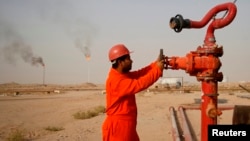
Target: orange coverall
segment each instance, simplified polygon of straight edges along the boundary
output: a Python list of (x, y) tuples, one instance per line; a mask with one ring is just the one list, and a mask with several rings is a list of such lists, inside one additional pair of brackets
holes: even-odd
[(102, 128), (102, 135), (103, 133), (102, 140), (105, 141), (138, 141), (140, 140), (136, 130), (137, 118), (137, 107), (136, 103), (135, 94), (147, 88), (155, 82), (162, 74), (162, 72), (155, 62), (148, 66), (137, 71), (129, 72), (125, 74), (122, 74), (112, 68), (109, 73), (108, 77), (106, 81), (106, 113), (107, 117), (104, 121)]

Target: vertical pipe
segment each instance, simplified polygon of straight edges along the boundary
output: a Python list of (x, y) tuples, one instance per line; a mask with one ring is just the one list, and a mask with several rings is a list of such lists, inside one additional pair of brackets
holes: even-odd
[(87, 81), (89, 84), (89, 61), (87, 61), (87, 66), (88, 64), (87, 69)]
[[(204, 46), (213, 48), (216, 42), (214, 32), (217, 29), (222, 28), (228, 25), (232, 22), (235, 17), (237, 12), (237, 8), (235, 4), (236, 0), (233, 3), (229, 2), (213, 7), (205, 16), (201, 21), (194, 21), (187, 19), (184, 20), (180, 14), (170, 20), (171, 28), (177, 32), (181, 32), (182, 28), (201, 28), (205, 26), (209, 21), (213, 19), (213, 20), (208, 27), (204, 42)], [(212, 76), (214, 80), (204, 78), (201, 83), (202, 87), (202, 91), (201, 116), (201, 141), (208, 141), (208, 125), (217, 124), (217, 113), (214, 115), (214, 112), (217, 112), (217, 100), (218, 96), (217, 92), (218, 86), (217, 78), (214, 76)], [(208, 70), (212, 68), (205, 68), (205, 70), (201, 70), (196, 68), (191, 68), (187, 69), (187, 64), (194, 64), (196, 63), (187, 59), (189, 58), (181, 58), (179, 62), (175, 62), (177, 57), (169, 61), (169, 66), (172, 66), (172, 69), (182, 69), (191, 74), (193, 72), (197, 73), (206, 74), (202, 77), (206, 77), (208, 72), (209, 73), (217, 75), (219, 67), (212, 70)], [(222, 18), (216, 19), (213, 17), (218, 13), (226, 10), (227, 13)], [(209, 63), (207, 62), (201, 62), (204, 63)], [(204, 54), (207, 55), (207, 53)], [(203, 65), (206, 66), (208, 65)], [(211, 109), (211, 114), (210, 112)]]
[(184, 86), (183, 77), (181, 77), (182, 81), (181, 79), (182, 83), (181, 81), (182, 85), (181, 83), (182, 87), (181, 85), (182, 89), (182, 90), (184, 94)]
[(43, 66), (43, 85), (45, 85), (45, 66)]
[(216, 81), (202, 81), (202, 92), (201, 115), (201, 141), (207, 141), (208, 139), (208, 125), (212, 125), (217, 124), (217, 116), (214, 118), (212, 118), (207, 115), (208, 105), (212, 102), (217, 110), (217, 96), (218, 82)]

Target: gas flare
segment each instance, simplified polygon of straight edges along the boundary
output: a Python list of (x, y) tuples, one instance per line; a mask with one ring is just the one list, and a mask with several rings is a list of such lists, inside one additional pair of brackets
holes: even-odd
[(85, 59), (88, 61), (89, 61), (91, 57), (89, 56), (91, 55), (85, 55)]
[(85, 42), (85, 40), (81, 40), (79, 39), (75, 40), (75, 43), (76, 47), (80, 49), (84, 55), (86, 60), (89, 61), (91, 57), (90, 46), (90, 40), (89, 42), (88, 37)]
[[(85, 15), (79, 17), (75, 16), (79, 14), (75, 13), (72, 13), (76, 7), (69, 1), (64, 0), (59, 3), (56, 1), (49, 1), (49, 4), (43, 5), (39, 5), (40, 9), (41, 10), (38, 9), (42, 19), (50, 21), (62, 27), (65, 32), (69, 36), (76, 48), (80, 49), (80, 50), (84, 55), (86, 60), (89, 61), (91, 56), (91, 51), (93, 40), (97, 33), (97, 29), (96, 25), (92, 23), (89, 19), (84, 16)], [(88, 6), (86, 4), (86, 10)], [(67, 10), (64, 9), (69, 9)]]

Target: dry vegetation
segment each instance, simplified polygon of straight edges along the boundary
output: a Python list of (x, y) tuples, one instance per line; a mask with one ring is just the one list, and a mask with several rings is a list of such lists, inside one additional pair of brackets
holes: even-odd
[(105, 113), (105, 107), (103, 106), (98, 106), (92, 109), (90, 109), (86, 111), (82, 111), (78, 112), (73, 115), (75, 119), (87, 119), (97, 116), (101, 113)]

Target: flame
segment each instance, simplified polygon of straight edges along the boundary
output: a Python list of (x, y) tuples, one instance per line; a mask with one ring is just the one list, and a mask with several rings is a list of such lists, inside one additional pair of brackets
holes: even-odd
[(91, 57), (89, 56), (91, 55), (86, 55), (85, 58), (88, 62), (89, 61)]

